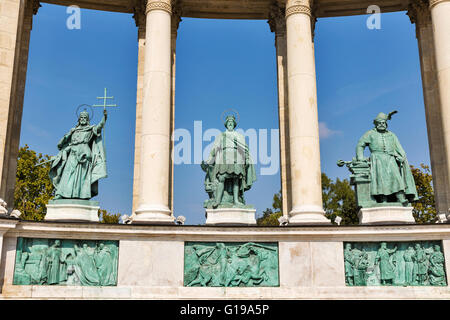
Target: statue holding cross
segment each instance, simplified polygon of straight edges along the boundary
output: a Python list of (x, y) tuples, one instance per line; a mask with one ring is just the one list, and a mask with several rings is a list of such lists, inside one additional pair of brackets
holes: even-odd
[(77, 125), (73, 128), (59, 141), (58, 145), (59, 153), (51, 159), (52, 163), (49, 175), (56, 190), (54, 199), (83, 199), (88, 200), (98, 194), (98, 180), (107, 177), (106, 162), (106, 155), (104, 147), (104, 139), (102, 133), (104, 127), (107, 119), (107, 112), (106, 107), (114, 105), (106, 105), (106, 99), (111, 97), (107, 97), (105, 90), (104, 104), (103, 116), (100, 122), (96, 125), (91, 125), (89, 113), (85, 110), (79, 113)]

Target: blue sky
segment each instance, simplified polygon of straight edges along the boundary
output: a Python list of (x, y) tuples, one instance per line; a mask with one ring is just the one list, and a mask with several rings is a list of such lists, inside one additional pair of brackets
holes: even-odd
[[(57, 154), (57, 141), (77, 122), (75, 112), (78, 104), (98, 104), (96, 97), (102, 95), (105, 86), (119, 108), (110, 110), (105, 133), (109, 177), (100, 181), (98, 201), (103, 209), (131, 215), (132, 196), (137, 60), (137, 28), (131, 14), (126, 14), (86, 10), (81, 10), (81, 29), (66, 29), (67, 7), (43, 4), (34, 20), (31, 37), (20, 145), (28, 144), (33, 150), (51, 155)], [(381, 30), (367, 30), (365, 16), (318, 19), (316, 26), (315, 47), (319, 117), (321, 129), (321, 170), (332, 178), (349, 178), (346, 169), (335, 166), (338, 159), (350, 160), (354, 155), (355, 145), (360, 136), (372, 127), (372, 120), (380, 112), (399, 111), (388, 125), (397, 134), (408, 156), (410, 164), (429, 163), (429, 157), (418, 53), (415, 29), (404, 12), (381, 15)], [(177, 51), (175, 127), (189, 130), (193, 136), (194, 121), (202, 121), (203, 130), (210, 128), (224, 129), (220, 113), (229, 108), (235, 108), (240, 114), (239, 127), (245, 129), (278, 129), (278, 111), (274, 36), (265, 20), (216, 20), (183, 18), (178, 31)], [(204, 174), (196, 163), (175, 165), (174, 216), (185, 215), (187, 224), (201, 224), (205, 222), (202, 204), (207, 197), (203, 187)], [(271, 205), (273, 194), (280, 189), (279, 171), (274, 175), (260, 175), (251, 190), (246, 193), (247, 203), (255, 205), (258, 214)], [(101, 109), (96, 109), (93, 122), (97, 123), (101, 116)], [(258, 163), (257, 174), (261, 167)]]

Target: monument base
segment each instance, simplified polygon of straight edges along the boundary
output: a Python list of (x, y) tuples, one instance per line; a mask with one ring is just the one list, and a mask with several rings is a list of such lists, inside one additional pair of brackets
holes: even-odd
[(154, 224), (171, 225), (175, 224), (175, 219), (172, 214), (171, 210), (165, 207), (155, 206), (145, 205), (147, 206), (142, 206), (138, 208), (135, 212), (130, 218), (132, 224)]
[(325, 217), (325, 213), (321, 207), (311, 206), (304, 206), (300, 208), (294, 208), (289, 214), (289, 220), (288, 225), (314, 225), (327, 224), (331, 224), (331, 221)]
[(96, 201), (85, 200), (79, 199), (59, 199), (57, 200), (50, 200), (46, 207), (47, 207), (47, 212), (44, 220), (47, 221), (70, 222), (80, 222), (84, 221), (91, 222), (99, 222), (98, 213), (99, 208), (100, 210), (99, 203)]
[(230, 225), (230, 226), (237, 225), (256, 225), (255, 213), (256, 211), (255, 209), (235, 208), (218, 208), (216, 209), (206, 209), (206, 225), (223, 225), (221, 226)]
[(358, 211), (359, 224), (363, 225), (370, 224), (414, 224), (415, 220), (412, 214), (413, 207), (408, 207), (391, 206), (387, 207), (361, 208), (359, 212)]

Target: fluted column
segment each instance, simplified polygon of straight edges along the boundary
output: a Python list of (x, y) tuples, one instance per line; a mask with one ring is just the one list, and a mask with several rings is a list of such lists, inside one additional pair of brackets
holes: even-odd
[(448, 176), (450, 172), (450, 0), (430, 0), (429, 5), (431, 13), (431, 17), (434, 34), (434, 39), (436, 62), (437, 84), (438, 82), (440, 105), (440, 116), (442, 123), (442, 131), (443, 143), (440, 147), (445, 152), (444, 157), (445, 164), (443, 172), (447, 175), (446, 197), (447, 201), (445, 209), (449, 210), (450, 189)]
[(285, 11), (277, 5), (273, 5), (269, 13), (269, 18), (268, 22), (271, 30), (275, 35), (275, 40), (277, 68), (278, 102), (279, 124), (280, 161), (281, 194), (282, 196), (282, 214), (287, 217), (292, 207), (291, 194), (290, 156), (289, 129), (288, 87), (287, 80), (287, 48)]
[(10, 210), (14, 207), (14, 193), (16, 178), (17, 160), (19, 147), (22, 115), (28, 58), (30, 35), (32, 27), (33, 14), (36, 14), (40, 6), (39, 1), (35, 0), (2, 0), (0, 7), (0, 197), (6, 201)]
[(286, 6), (287, 56), (289, 122), (290, 164), (292, 191), (292, 209), (289, 214), (289, 224), (330, 224), (329, 220), (325, 218), (322, 202), (320, 155), (315, 66), (314, 51), (311, 27), (312, 23), (311, 4), (309, 0), (288, 0)]
[(172, 8), (170, 0), (148, 0), (146, 7), (146, 25), (144, 69), (141, 138), (139, 195), (138, 206), (132, 218), (133, 223), (172, 223), (174, 218), (169, 207), (169, 190), (170, 152), (171, 136), (170, 132), (171, 122), (171, 63), (172, 59), (171, 44), (171, 16)]
[(441, 106), (437, 74), (436, 65), (436, 57), (434, 35), (429, 4), (429, 0), (413, 0), (408, 7), (408, 14), (412, 22), (416, 27), (416, 36), (418, 44), (420, 59), (422, 83), (426, 118), (430, 158), (433, 180), (433, 184), (437, 213), (446, 213), (449, 207), (449, 172), (446, 163), (446, 153), (445, 148), (442, 148), (444, 141), (443, 122), (441, 116)]

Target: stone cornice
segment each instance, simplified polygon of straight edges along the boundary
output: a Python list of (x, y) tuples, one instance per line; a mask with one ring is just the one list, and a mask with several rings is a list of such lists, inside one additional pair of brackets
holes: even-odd
[(450, 1), (450, 0), (429, 0), (429, 3), (430, 9), (432, 8), (439, 3), (447, 1)]
[(170, 14), (172, 14), (172, 9), (171, 0), (148, 0), (147, 4), (146, 5), (146, 11), (145, 9), (146, 14), (151, 11), (154, 10), (160, 10), (168, 12)]
[[(199, 241), (204, 240), (219, 241), (251, 241), (256, 237), (262, 241), (277, 241), (298, 240), (302, 239), (310, 241), (317, 240), (332, 241), (363, 241), (369, 238), (378, 241), (438, 240), (450, 238), (450, 224), (412, 225), (349, 226), (324, 226), (272, 227), (225, 227), (191, 226), (112, 225), (97, 223), (69, 223), (16, 221), (19, 223), (7, 227), (5, 236), (16, 237), (73, 238), (80, 237), (92, 239), (125, 239), (146, 237), (159, 238), (171, 238), (175, 237), (181, 241)], [(3, 219), (0, 219), (0, 225), (2, 225)]]

